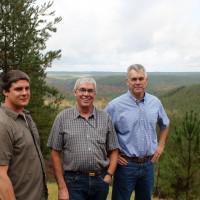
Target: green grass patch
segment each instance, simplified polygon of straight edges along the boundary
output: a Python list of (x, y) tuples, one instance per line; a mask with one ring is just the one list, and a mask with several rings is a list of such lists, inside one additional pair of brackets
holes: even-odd
[(57, 200), (58, 198), (58, 192), (57, 185), (58, 184), (54, 183), (50, 182), (52, 183), (48, 183), (48, 186), (49, 198), (47, 199), (52, 200)]

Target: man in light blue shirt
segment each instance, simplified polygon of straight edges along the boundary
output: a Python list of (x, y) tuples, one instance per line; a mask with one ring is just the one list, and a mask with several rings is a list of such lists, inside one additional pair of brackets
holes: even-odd
[[(169, 120), (161, 102), (158, 98), (146, 92), (145, 91), (148, 81), (146, 70), (141, 64), (135, 64), (128, 67), (127, 74), (127, 78), (128, 92), (116, 98), (110, 102), (105, 109), (110, 115), (114, 124), (117, 134), (120, 146), (120, 154), (118, 160), (118, 166), (114, 178), (112, 200), (129, 200), (133, 191), (135, 191), (135, 200), (150, 200), (152, 195), (154, 178), (154, 162), (158, 161), (159, 157), (163, 153), (169, 130)], [(158, 124), (159, 130), (159, 141), (158, 143), (156, 128)]]

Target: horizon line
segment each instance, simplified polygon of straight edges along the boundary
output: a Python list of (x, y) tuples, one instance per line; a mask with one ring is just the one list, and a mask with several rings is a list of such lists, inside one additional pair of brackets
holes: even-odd
[[(44, 70), (47, 72), (70, 72), (77, 73), (75, 72), (79, 73), (81, 72), (88, 73), (92, 73), (90, 72), (97, 73), (102, 73), (100, 72), (105, 73), (128, 73), (125, 71), (95, 71), (91, 70), (83, 71), (79, 71), (63, 70)], [(200, 73), (200, 71), (147, 71), (147, 73)]]

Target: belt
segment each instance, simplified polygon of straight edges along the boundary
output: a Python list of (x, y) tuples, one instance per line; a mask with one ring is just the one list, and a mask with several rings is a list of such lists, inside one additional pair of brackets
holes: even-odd
[(93, 171), (66, 171), (64, 172), (69, 173), (77, 175), (93, 176), (97, 176), (101, 175), (106, 174), (106, 168), (105, 170)]
[(122, 157), (129, 161), (132, 161), (138, 163), (144, 163), (151, 160), (153, 156), (153, 155), (141, 157), (137, 157), (133, 156), (135, 157), (130, 157), (125, 155), (121, 155)]

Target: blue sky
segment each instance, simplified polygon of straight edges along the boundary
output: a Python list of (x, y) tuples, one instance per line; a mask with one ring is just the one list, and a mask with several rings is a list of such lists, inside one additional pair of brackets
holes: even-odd
[[(54, 61), (52, 66), (49, 70), (78, 71), (125, 71), (128, 66), (135, 63), (139, 63), (144, 65), (148, 71), (200, 71), (200, 16), (199, 12), (200, 4), (200, 0), (83, 0), (54, 0), (54, 4), (52, 8), (56, 11), (56, 16), (60, 16), (64, 19), (57, 25), (57, 33), (52, 35), (48, 43), (48, 49), (62, 49), (62, 55), (61, 59)], [(44, 0), (39, 1), (44, 2)]]

